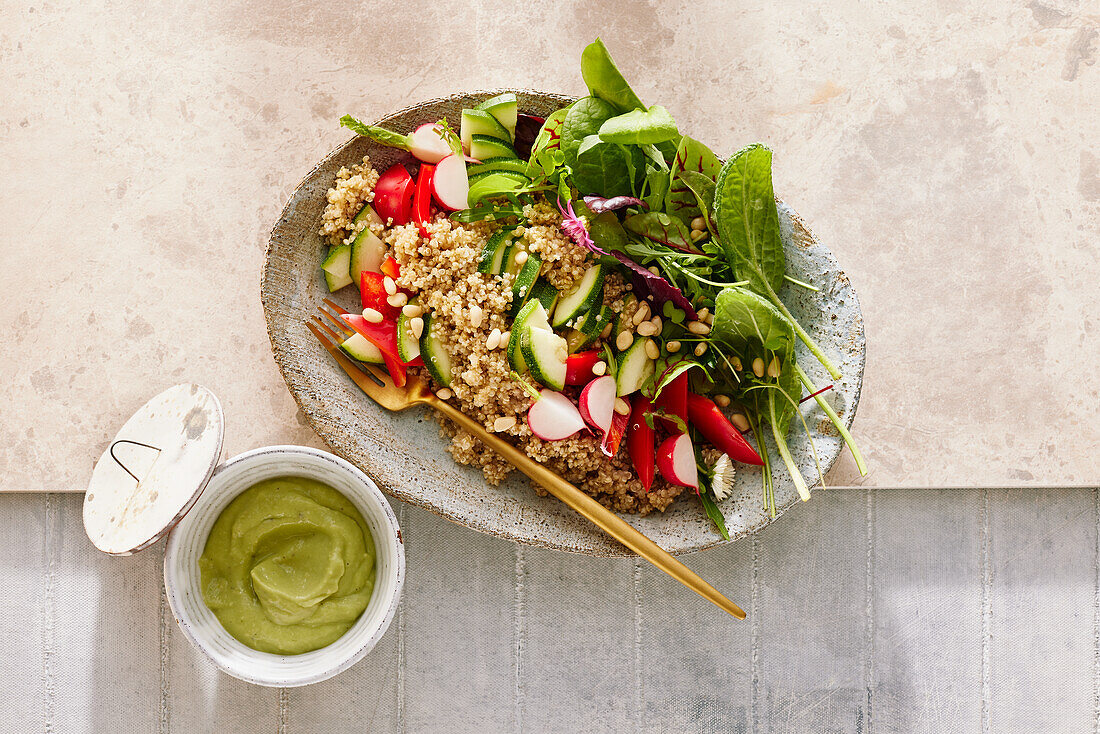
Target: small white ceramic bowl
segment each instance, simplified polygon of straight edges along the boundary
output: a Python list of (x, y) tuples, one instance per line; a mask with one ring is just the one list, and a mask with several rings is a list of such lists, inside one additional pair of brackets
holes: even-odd
[[(219, 466), (191, 510), (169, 534), (164, 563), (164, 578), (169, 606), (187, 638), (217, 666), (234, 677), (262, 686), (291, 687), (312, 684), (336, 675), (364, 657), (382, 637), (396, 612), (403, 584), (406, 559), (395, 514), (372, 480), (349, 462), (329, 453), (304, 446), (270, 446), (240, 454)], [(297, 476), (318, 480), (339, 491), (357, 506), (368, 524), (376, 546), (376, 580), (373, 594), (364, 613), (340, 639), (324, 648), (298, 655), (283, 656), (253, 650), (230, 635), (203, 601), (198, 562), (214, 522), (228, 503), (244, 490), (258, 482), (280, 476)]]

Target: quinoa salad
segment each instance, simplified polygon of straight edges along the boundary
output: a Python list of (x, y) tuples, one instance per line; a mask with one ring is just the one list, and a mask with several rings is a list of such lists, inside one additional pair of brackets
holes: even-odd
[[(351, 335), (340, 347), (349, 357), (384, 367), (399, 387), (414, 373), (429, 380), (436, 394), (613, 510), (642, 514), (666, 510), (681, 494), (691, 494), (727, 538), (720, 503), (730, 495), (737, 463), (762, 465), (762, 503), (775, 513), (772, 464), (784, 464), (804, 500), (810, 492), (786, 445), (789, 431), (805, 429), (798, 403), (813, 398), (847, 443), (861, 472), (867, 471), (851, 436), (818, 388), (795, 358), (794, 346), (800, 339), (834, 381), (842, 376), (775, 295), (783, 280), (814, 288), (787, 275), (771, 178), (771, 150), (753, 144), (723, 162), (706, 145), (681, 133), (665, 108), (641, 104), (598, 39), (582, 53), (581, 72), (591, 94), (543, 118), (524, 114), (514, 93), (491, 96), (455, 120), (431, 121), (406, 134), (344, 118), (342, 124), (378, 144), (408, 150), (408, 158), (380, 172), (367, 159), (336, 174), (318, 230), (326, 245), (319, 264), (329, 291), (357, 287), (363, 314), (344, 314)], [(437, 415), (454, 461), (479, 468), (489, 483), (498, 484), (514, 468), (472, 435)], [(774, 456), (760, 439), (765, 433), (774, 439)]]

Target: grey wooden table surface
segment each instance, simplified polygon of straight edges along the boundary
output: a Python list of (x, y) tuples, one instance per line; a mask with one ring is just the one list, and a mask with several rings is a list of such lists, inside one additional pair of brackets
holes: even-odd
[[(1100, 582), (1098, 578), (1100, 443), (1100, 286), (1100, 9), (1095, 0), (973, 0), (901, 3), (644, 0), (519, 2), (402, 0), (326, 4), (279, 0), (231, 0), (199, 6), (162, 0), (10, 0), (0, 4), (0, 598), (0, 732), (709, 732), (1100, 732)], [(187, 644), (164, 605), (160, 566), (163, 545), (124, 560), (93, 552), (81, 528), (81, 495), (95, 459), (130, 411), (167, 386), (188, 379), (214, 389), (227, 412), (226, 454), (278, 443), (317, 444), (274, 367), (258, 302), (258, 276), (269, 229), (301, 176), (348, 135), (334, 123), (345, 111), (369, 118), (458, 90), (516, 86), (580, 94), (579, 50), (600, 34), (643, 100), (667, 106), (683, 129), (725, 153), (759, 140), (774, 148), (776, 190), (835, 253), (862, 299), (870, 351), (855, 432), (873, 471), (862, 480), (843, 457), (825, 490), (752, 539), (685, 559), (750, 612), (739, 625), (635, 560), (578, 557), (521, 547), (465, 530), (412, 507), (397, 506), (408, 550), (408, 581), (397, 621), (371, 656), (331, 681), (295, 691), (255, 688), (218, 673)]]
[(81, 532), (81, 497), (51, 494), (12, 496), (0, 501), (0, 586), (3, 590), (0, 671), (8, 704), (0, 715), (0, 731), (111, 732), (576, 732), (1091, 732), (1097, 730), (1100, 694), (1098, 496), (1094, 490), (849, 490), (827, 491), (750, 541), (686, 557), (689, 564), (747, 607), (749, 622), (736, 623), (648, 567), (631, 559), (595, 559), (527, 548), (470, 532), (413, 507), (398, 507), (408, 550), (408, 584), (395, 625), (370, 657), (335, 679), (300, 690), (261, 689), (219, 674), (187, 643), (171, 618), (161, 594), (160, 548), (123, 560), (96, 553)]

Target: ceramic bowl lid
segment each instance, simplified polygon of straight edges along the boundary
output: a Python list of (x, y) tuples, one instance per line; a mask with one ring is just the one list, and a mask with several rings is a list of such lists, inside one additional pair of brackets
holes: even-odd
[(86, 492), (83, 510), (84, 525), (89, 538), (98, 549), (112, 555), (129, 555), (153, 544), (167, 533), (193, 505), (209, 480), (221, 456), (224, 431), (224, 419), (220, 403), (214, 394), (200, 385), (185, 383), (169, 388), (147, 402), (122, 427), (97, 462)]

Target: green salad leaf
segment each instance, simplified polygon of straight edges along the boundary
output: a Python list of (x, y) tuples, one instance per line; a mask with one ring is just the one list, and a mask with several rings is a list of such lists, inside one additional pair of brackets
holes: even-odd
[[(556, 110), (546, 117), (543, 125), (533, 143), (528, 168), (526, 172), (528, 178), (535, 178), (538, 174), (539, 161), (544, 158), (545, 154), (560, 151), (561, 137), (561, 131), (570, 106)], [(548, 175), (553, 171), (544, 171), (544, 175)], [(564, 154), (560, 160), (564, 163)]]
[(627, 112), (631, 110), (645, 107), (619, 71), (601, 39), (599, 37), (584, 49), (581, 56), (581, 75), (592, 96), (600, 98), (614, 105), (619, 112)]
[[(679, 171), (678, 180), (687, 187), (695, 198), (699, 212), (699, 216), (703, 216), (708, 230), (713, 237), (717, 235), (717, 228), (713, 218), (713, 209), (716, 190), (716, 184), (714, 180), (699, 172), (690, 170)], [(687, 213), (692, 210), (683, 210)]]
[(576, 162), (573, 168), (573, 184), (585, 194), (596, 194), (608, 198), (621, 195), (629, 195), (633, 193), (634, 175), (638, 162), (632, 156), (632, 151), (616, 144), (603, 142), (598, 135), (589, 135), (582, 142), (576, 151)]
[(699, 254), (700, 250), (695, 245), (690, 238), (690, 229), (683, 221), (664, 212), (659, 211), (639, 213), (629, 216), (623, 221), (623, 225), (628, 231), (673, 249), (681, 251)]
[(678, 134), (676, 123), (665, 107), (654, 105), (646, 110), (635, 109), (607, 120), (600, 127), (599, 134), (602, 139), (608, 142), (639, 145), (661, 143), (675, 138)]
[[(565, 162), (571, 166), (575, 165), (579, 147), (586, 138), (597, 135), (603, 123), (617, 114), (615, 107), (605, 100), (592, 96), (579, 99), (570, 107), (563, 121), (561, 132), (560, 147), (565, 156)], [(585, 191), (582, 193), (595, 193)]]
[(771, 303), (755, 293), (744, 288), (724, 288), (717, 296), (711, 335), (729, 346), (736, 355), (749, 362), (756, 356), (764, 357), (766, 352), (783, 352), (792, 342), (794, 337), (792, 325)]
[(716, 181), (723, 166), (717, 155), (704, 144), (685, 135), (681, 137), (674, 153), (671, 165), (671, 184), (666, 201), (666, 210), (688, 222), (702, 213), (695, 195), (684, 173), (693, 172), (702, 175), (712, 182)]
[(722, 168), (716, 183), (715, 218), (722, 246), (739, 279), (749, 280), (753, 289), (760, 293), (776, 292), (781, 286), (785, 269), (785, 256), (779, 234), (778, 213), (775, 205), (771, 173), (772, 152), (761, 145), (751, 145), (733, 156)]
[(340, 124), (356, 133), (384, 146), (408, 150), (411, 146), (411, 136), (401, 134), (376, 126), (364, 123), (350, 115), (344, 115), (340, 120)]

